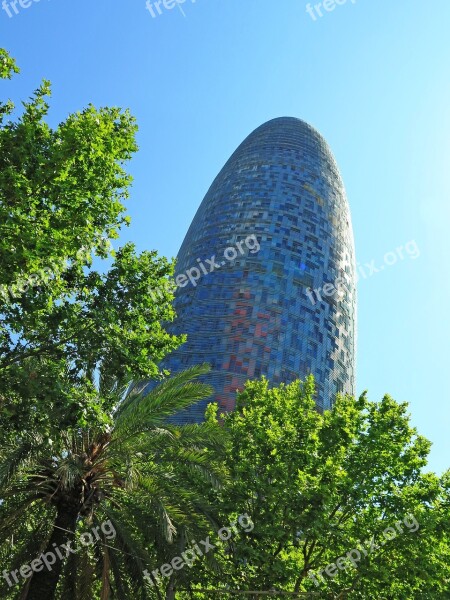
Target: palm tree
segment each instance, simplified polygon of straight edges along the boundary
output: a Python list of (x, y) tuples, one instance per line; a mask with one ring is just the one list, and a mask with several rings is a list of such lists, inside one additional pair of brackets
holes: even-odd
[(187, 540), (206, 531), (213, 521), (213, 511), (206, 499), (212, 487), (219, 485), (224, 473), (220, 458), (225, 434), (222, 428), (211, 423), (179, 426), (168, 424), (168, 417), (211, 394), (212, 388), (196, 380), (209, 369), (204, 364), (173, 376), (147, 394), (143, 384), (99, 381), (97, 403), (112, 406), (106, 424), (101, 420), (91, 428), (60, 432), (52, 439), (25, 431), (18, 445), (0, 447), (0, 539), (6, 540), (0, 547), (2, 565), (11, 555), (10, 565), (13, 571), (50, 552), (56, 557), (58, 548), (63, 559), (57, 558), (49, 570), (45, 566), (40, 570), (36, 562), (36, 571), (3, 575), (8, 584), (20, 581), (21, 592), (3, 597), (31, 600), (114, 598), (162, 598), (160, 590), (145, 579), (144, 570), (150, 571), (178, 553)]

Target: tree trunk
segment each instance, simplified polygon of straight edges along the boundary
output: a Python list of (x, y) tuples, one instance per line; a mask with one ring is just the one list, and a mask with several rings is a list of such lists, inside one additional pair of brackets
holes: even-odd
[(175, 581), (173, 574), (171, 576), (168, 584), (166, 590), (165, 600), (176, 600)]
[[(67, 551), (61, 545), (66, 544), (74, 539), (73, 533), (75, 530), (77, 519), (79, 512), (78, 507), (70, 506), (66, 504), (57, 505), (57, 513), (52, 533), (45, 550), (37, 559), (46, 556), (50, 567), (50, 571), (44, 563), (43, 569), (37, 572), (34, 572), (29, 582), (28, 590), (24, 598), (26, 600), (53, 600), (61, 573), (66, 557)], [(59, 557), (56, 548), (58, 548), (63, 560)]]

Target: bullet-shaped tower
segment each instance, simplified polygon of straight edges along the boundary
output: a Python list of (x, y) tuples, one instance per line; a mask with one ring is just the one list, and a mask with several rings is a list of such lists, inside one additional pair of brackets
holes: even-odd
[[(215, 398), (224, 412), (234, 408), (236, 390), (242, 388), (245, 381), (265, 375), (273, 385), (314, 374), (317, 384), (317, 406), (319, 410), (330, 408), (337, 392), (354, 394), (356, 306), (354, 244), (349, 207), (339, 170), (327, 143), (317, 131), (299, 119), (286, 117), (272, 120), (260, 126), (243, 141), (216, 177), (199, 208), (179, 251), (176, 273), (179, 285), (176, 292), (175, 307), (178, 317), (172, 327), (173, 332), (187, 334), (188, 340), (163, 363), (173, 373), (195, 364), (209, 362), (213, 371), (205, 378), (215, 389)], [(177, 417), (178, 422), (197, 422), (203, 419), (206, 402), (201, 402)]]

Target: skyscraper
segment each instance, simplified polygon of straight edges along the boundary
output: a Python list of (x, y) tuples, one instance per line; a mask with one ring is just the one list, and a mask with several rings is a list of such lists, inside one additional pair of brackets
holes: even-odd
[[(321, 135), (305, 122), (295, 118), (277, 118), (260, 126), (241, 143), (217, 176), (196, 213), (179, 252), (176, 273), (179, 286), (176, 292), (175, 307), (178, 317), (172, 328), (175, 333), (187, 333), (189, 339), (163, 363), (173, 372), (204, 362), (211, 363), (212, 373), (205, 379), (215, 388), (215, 398), (224, 412), (234, 408), (236, 389), (241, 389), (246, 380), (264, 375), (274, 384), (287, 383), (313, 372), (317, 383), (317, 408), (322, 410), (330, 407), (337, 392), (354, 393), (356, 304), (354, 243), (349, 209), (342, 180), (330, 149)], [(179, 416), (179, 422), (197, 422), (202, 420), (206, 402), (201, 402)]]

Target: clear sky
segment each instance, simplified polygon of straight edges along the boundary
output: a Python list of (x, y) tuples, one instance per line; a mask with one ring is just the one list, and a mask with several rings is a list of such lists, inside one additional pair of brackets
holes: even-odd
[(333, 150), (345, 182), (352, 212), (358, 262), (367, 276), (359, 281), (357, 391), (367, 390), (374, 401), (387, 392), (399, 401), (409, 401), (414, 425), (433, 442), (430, 466), (439, 473), (450, 466), (449, 342), (450, 106), (450, 4), (448, 0), (355, 0), (348, 0), (329, 12), (307, 14), (305, 0), (189, 0), (152, 16), (142, 0), (21, 0), (27, 8), (0, 10), (0, 45), (9, 49), (23, 70), (21, 76), (1, 85), (1, 98), (25, 99), (44, 76), (53, 83), (52, 125), (89, 103), (129, 107), (138, 120), (140, 150), (130, 165), (135, 178), (129, 209), (133, 222), (122, 238), (134, 240), (140, 249), (157, 249), (162, 255), (175, 256), (197, 208), (212, 181), (237, 145), (257, 126), (276, 116), (296, 116), (309, 122), (324, 135)]

